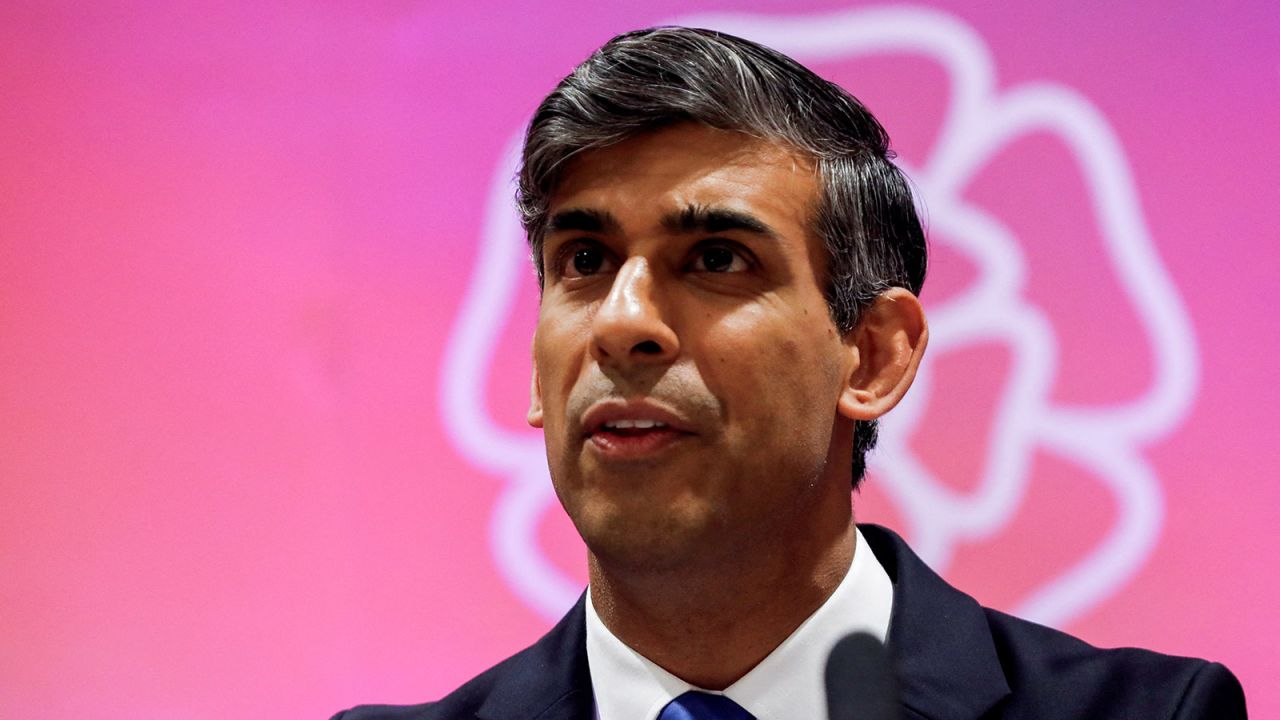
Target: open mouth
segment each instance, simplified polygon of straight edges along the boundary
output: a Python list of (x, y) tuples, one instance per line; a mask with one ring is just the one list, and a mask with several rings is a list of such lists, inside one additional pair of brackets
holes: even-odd
[(609, 459), (637, 459), (652, 455), (668, 448), (691, 435), (658, 421), (646, 420), (618, 420), (604, 423), (595, 431), (588, 434), (588, 443), (602, 456)]
[(631, 436), (640, 435), (652, 431), (668, 430), (669, 426), (665, 423), (653, 420), (620, 420), (603, 423), (597, 432), (613, 433), (625, 436)]
[(606, 400), (595, 405), (584, 414), (585, 443), (600, 459), (641, 459), (663, 451), (694, 435), (691, 424), (674, 408), (658, 402)]

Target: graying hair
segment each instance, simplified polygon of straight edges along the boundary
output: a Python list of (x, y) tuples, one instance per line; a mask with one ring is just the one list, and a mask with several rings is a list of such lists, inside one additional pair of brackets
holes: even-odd
[[(927, 266), (926, 242), (905, 175), (893, 164), (888, 135), (871, 113), (853, 96), (783, 54), (753, 42), (715, 31), (675, 27), (663, 27), (625, 33), (610, 40), (573, 70), (539, 105), (526, 134), (519, 180), (518, 204), (541, 285), (544, 275), (542, 252), (550, 199), (568, 162), (580, 153), (612, 145), (636, 135), (679, 122), (693, 122), (786, 144), (815, 160), (821, 189), (813, 216), (813, 230), (827, 250), (826, 298), (833, 323), (844, 333), (855, 328), (863, 311), (885, 290), (899, 286), (919, 295)], [(855, 423), (852, 482), (855, 489), (865, 474), (866, 454), (876, 442), (877, 426), (872, 420)]]

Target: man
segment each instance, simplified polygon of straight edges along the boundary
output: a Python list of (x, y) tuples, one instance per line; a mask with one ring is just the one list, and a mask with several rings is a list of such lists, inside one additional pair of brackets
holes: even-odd
[(538, 108), (525, 141), (519, 200), (541, 285), (529, 423), (544, 430), (555, 492), (589, 548), (589, 592), (549, 635), (436, 703), (411, 707), (366, 706), (341, 714), (342, 720), (456, 718), (758, 718), (762, 720), (826, 717), (822, 669), (835, 640), (857, 630), (887, 641), (905, 718), (1225, 718), (1245, 716), (1240, 686), (1222, 665), (1134, 650), (1098, 650), (1061, 633), (982, 608), (929, 571), (893, 532), (853, 523), (850, 488), (861, 480), (879, 419), (907, 393), (927, 343), (928, 328), (917, 296), (925, 276), (926, 244), (905, 178), (891, 162), (886, 132), (857, 100), (784, 56), (749, 42), (709, 31), (663, 28), (619, 35), (573, 71)]

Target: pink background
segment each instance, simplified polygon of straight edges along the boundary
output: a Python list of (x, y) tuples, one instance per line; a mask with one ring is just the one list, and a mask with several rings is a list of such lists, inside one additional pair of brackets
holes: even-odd
[[(440, 396), (442, 359), (476, 259), (488, 192), (506, 144), (544, 93), (583, 56), (614, 33), (712, 9), (805, 15), (850, 7), (836, 2), (648, 3), (642, 8), (579, 2), (536, 8), (481, 0), (467, 3), (204, 3), (7, 3), (0, 16), (0, 716), (56, 718), (322, 717), (356, 703), (430, 700), (540, 635), (550, 623), (512, 591), (490, 556), (491, 511), (506, 481), (473, 465), (450, 442)], [(992, 54), (999, 89), (1044, 82), (1071, 89), (1100, 111), (1124, 149), (1153, 244), (1186, 310), (1199, 371), (1190, 405), (1171, 430), (1137, 448), (1158, 479), (1163, 509), (1153, 551), (1106, 596), (1060, 625), (1098, 645), (1135, 645), (1224, 661), (1242, 678), (1254, 717), (1280, 716), (1274, 540), (1280, 513), (1275, 433), (1280, 414), (1274, 359), (1279, 356), (1276, 209), (1280, 204), (1280, 12), (1264, 3), (1029, 4), (943, 2), (933, 6), (975, 30)], [(1068, 408), (1122, 403), (1145, 388), (1154, 363), (1133, 312), (1100, 255), (1087, 193), (1069, 153), (1050, 136), (1028, 136), (1002, 150), (964, 192), (1018, 234), (1028, 270), (1023, 295), (1043, 311), (1056, 331), (1052, 401)], [(985, 603), (1007, 609), (1069, 565), (1117, 520), (1114, 499), (1085, 469), (1038, 451), (1014, 521), (955, 548), (945, 575)], [(970, 488), (1009, 354), (997, 344), (977, 345), (929, 358), (936, 378), (927, 413), (908, 445), (955, 490)], [(924, 161), (948, 100), (945, 73), (920, 58), (887, 56), (812, 65), (858, 94), (884, 121), (908, 165)], [(520, 434), (527, 387), (527, 343), (536, 293), (527, 273), (489, 375), (486, 411), (496, 424)], [(935, 264), (923, 298), (935, 309), (974, 279), (963, 258), (935, 236)], [(570, 577), (582, 581), (581, 545), (556, 511), (542, 520), (537, 547)], [(910, 530), (878, 474), (856, 501), (860, 518)]]

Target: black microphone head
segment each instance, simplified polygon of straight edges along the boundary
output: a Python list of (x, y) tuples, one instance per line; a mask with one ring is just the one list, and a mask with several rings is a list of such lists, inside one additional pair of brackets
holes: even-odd
[(829, 720), (900, 720), (898, 689), (890, 658), (883, 644), (873, 635), (863, 632), (856, 632), (842, 638), (834, 646), (828, 658), (825, 673), (828, 714)]

